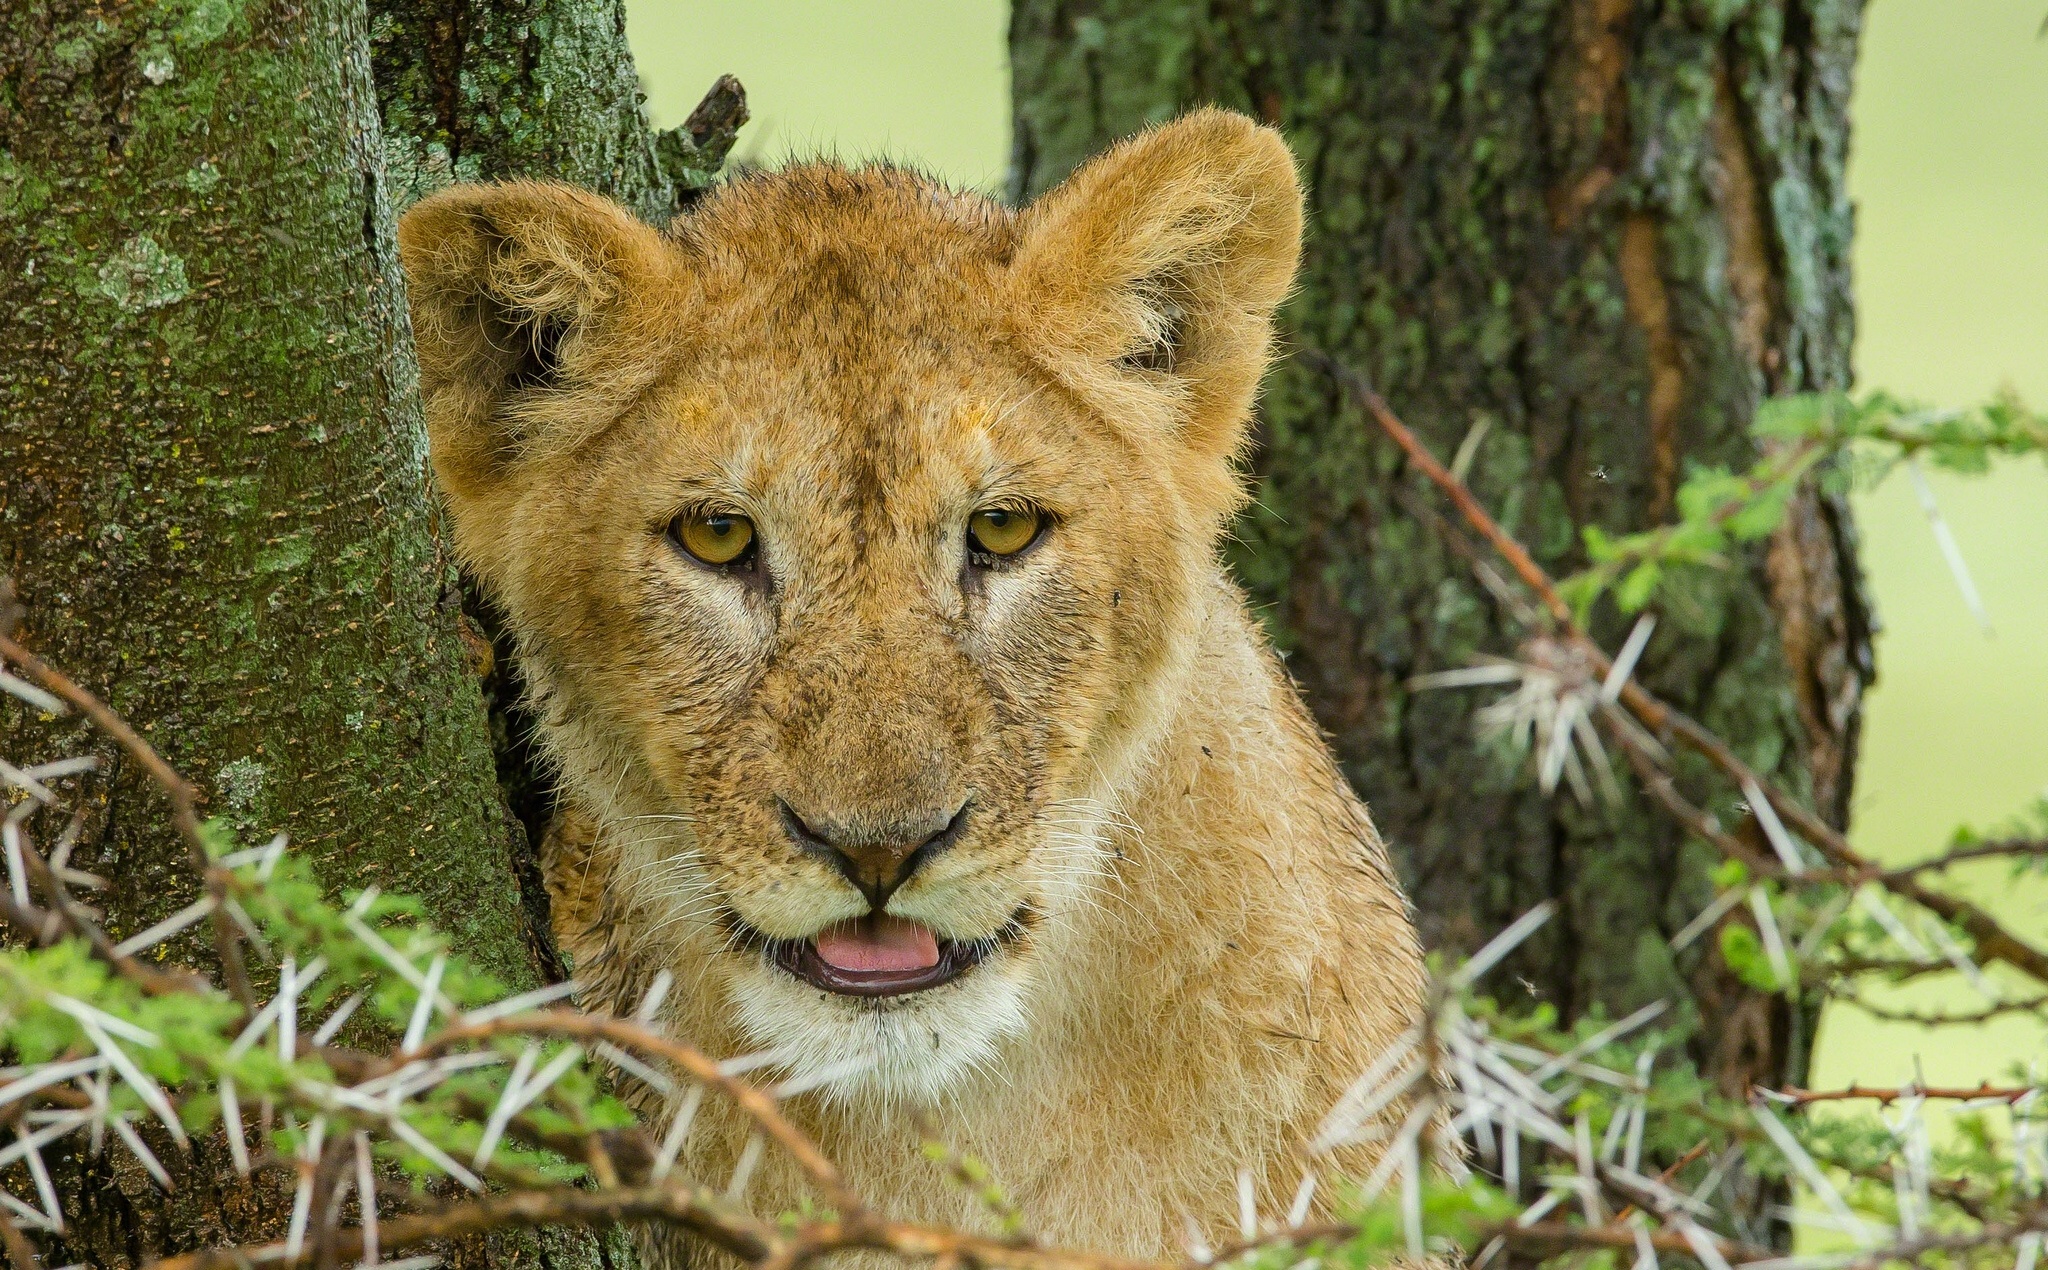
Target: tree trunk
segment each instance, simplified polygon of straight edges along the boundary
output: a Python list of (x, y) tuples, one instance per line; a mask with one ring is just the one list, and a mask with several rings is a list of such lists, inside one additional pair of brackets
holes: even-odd
[[(1635, 531), (1671, 519), (1675, 489), (1693, 464), (1747, 465), (1756, 454), (1747, 426), (1762, 394), (1844, 386), (1850, 377), (1849, 210), (1843, 179), (1849, 85), (1861, 7), (1851, 0), (1679, 5), (1620, 0), (1018, 0), (1010, 35), (1015, 97), (1014, 197), (1042, 191), (1105, 141), (1202, 100), (1244, 109), (1286, 130), (1311, 188), (1311, 226), (1291, 336), (1361, 370), (1445, 459), (1472, 438), (1470, 482), (1486, 505), (1557, 574), (1582, 566), (1581, 527)], [(1694, 1055), (1730, 1092), (1804, 1076), (1813, 1018), (1741, 987), (1710, 954), (1673, 955), (1667, 941), (1712, 898), (1712, 856), (1633, 795), (1618, 809), (1541, 796), (1522, 765), (1473, 743), (1474, 692), (1411, 692), (1410, 677), (1513, 651), (1528, 629), (1473, 577), (1476, 548), (1332, 384), (1296, 363), (1275, 373), (1264, 401), (1255, 504), (1241, 521), (1238, 566), (1351, 776), (1398, 853), (1429, 944), (1467, 951), (1538, 900), (1559, 899), (1561, 915), (1493, 980), (1499, 990), (1552, 1002), (1568, 1018), (1674, 996), (1701, 1019)], [(1762, 549), (1667, 585), (1641, 678), (1841, 824), (1848, 806), (1861, 694), (1871, 675), (1868, 616), (1843, 503), (1807, 492), (1785, 530)], [(1629, 624), (1604, 606), (1594, 632), (1615, 648)], [(1753, 825), (1725, 789), (1711, 803), (1723, 823)]]
[[(658, 134), (649, 129), (626, 34), (623, 0), (436, 0), (369, 0), (372, 62), (383, 126), (383, 154), (395, 212), (454, 181), (531, 177), (569, 181), (603, 193), (638, 211), (649, 223), (664, 224), (708, 186), (748, 118), (744, 94), (736, 78), (720, 77), (684, 124)], [(553, 812), (552, 785), (538, 764), (533, 722), (523, 705), (515, 650), (500, 616), (467, 577), (461, 579), (463, 610), (492, 649), (484, 688), (499, 783), (525, 837), (515, 863), (543, 974), (559, 981), (567, 972), (552, 945), (547, 893), (538, 865), (540, 841)]]
[[(373, 31), (389, 61), (372, 77), (372, 20), (361, 0), (168, 0), (150, 4), (15, 0), (0, 31), (0, 394), (0, 562), (29, 607), (24, 639), (106, 698), (209, 794), (208, 809), (248, 837), (286, 830), (335, 889), (372, 884), (419, 896), (465, 951), (513, 985), (533, 983), (545, 965), (546, 932), (520, 894), (526, 842), (499, 789), (480, 679), (491, 671), (491, 647), (464, 618), (457, 575), (438, 544), (392, 218), (397, 201), (449, 176), (542, 171), (598, 185), (660, 218), (704, 178), (706, 157), (688, 133), (648, 136), (615, 0), (380, 11)], [(202, 1145), (166, 1198), (130, 1160), (72, 1161), (58, 1183), (75, 1208), (53, 1264), (133, 1265), (170, 1252), (277, 1235), (289, 1210), (275, 1187), (236, 1182), (220, 1149)], [(111, 765), (91, 784), (78, 864), (114, 880), (99, 898), (118, 937), (190, 900), (197, 889), (156, 793), (106, 747), (40, 724), (7, 697), (0, 718), (8, 743), (51, 758), (91, 744)], [(454, 1264), (615, 1264), (618, 1241), (528, 1236), (457, 1250)], [(188, 933), (171, 954), (203, 963), (199, 940)], [(379, 88), (401, 132), (381, 129)]]
[(711, 181), (747, 116), (737, 81), (723, 77), (684, 125), (657, 134), (646, 126), (638, 80), (626, 38), (624, 0), (369, 0), (373, 64), (384, 127), (384, 150), (395, 198), (402, 207), (454, 180), (492, 180), (523, 176), (569, 181), (609, 195), (659, 226)]

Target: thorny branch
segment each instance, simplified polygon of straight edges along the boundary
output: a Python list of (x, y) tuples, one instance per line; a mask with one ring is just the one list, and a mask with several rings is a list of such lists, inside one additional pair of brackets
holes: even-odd
[(1774, 1092), (1773, 1097), (1790, 1105), (1807, 1105), (1818, 1102), (1864, 1100), (1890, 1103), (1902, 1100), (1926, 1099), (1974, 1102), (1980, 1101), (2012, 1103), (2036, 1094), (2032, 1086), (2004, 1087), (1985, 1082), (1976, 1088), (1958, 1088), (1903, 1086), (1895, 1087), (1870, 1087), (1855, 1085), (1835, 1090), (1814, 1090), (1785, 1086)]
[(198, 791), (122, 718), (85, 689), (23, 647), (8, 633), (0, 633), (0, 663), (11, 662), (27, 671), (38, 684), (79, 711), (134, 759), (165, 794), (172, 805), (172, 823), (187, 844), (189, 861), (216, 902), (212, 918), (216, 954), (226, 975), (231, 996), (246, 1009), (252, 1008), (254, 1000), (232, 921), (225, 907), (224, 882), (210, 867), (209, 855), (198, 811)]
[[(2003, 962), (2048, 985), (2048, 954), (2014, 934), (1978, 904), (1921, 883), (1920, 874), (1953, 862), (1946, 857), (1891, 871), (1857, 853), (1840, 832), (1747, 765), (1712, 731), (1657, 698), (1631, 676), (1619, 685), (1617, 699), (1651, 736), (1680, 743), (1705, 759), (1740, 789), (1766, 800), (1770, 810), (1836, 868), (1816, 880), (1869, 881), (1925, 909), (1970, 935), (1980, 960)], [(1298, 355), (1342, 386), (1419, 470), (1441, 489), (1469, 524), (1492, 544), (1526, 586), (1539, 597), (1565, 642), (1588, 661), (1594, 679), (1606, 677), (1615, 663), (1578, 625), (1552, 579), (1523, 547), (1494, 520), (1464, 483), (1443, 466), (1398, 418), (1363, 376), (1318, 350), (1304, 349)], [(1691, 830), (1733, 857), (1756, 864), (1754, 853), (1742, 852), (1697, 809), (1680, 805), (1667, 763), (1648, 757), (1660, 778), (1647, 780), (1652, 794)], [(1957, 860), (2024, 854), (2043, 844), (2015, 841), (1991, 848), (1963, 848)]]

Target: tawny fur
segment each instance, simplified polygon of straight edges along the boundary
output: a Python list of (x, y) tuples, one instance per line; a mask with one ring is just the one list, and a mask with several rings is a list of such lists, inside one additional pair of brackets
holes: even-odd
[[(1142, 1255), (1180, 1248), (1191, 1217), (1219, 1238), (1234, 1220), (1236, 1174), (1249, 1169), (1265, 1213), (1284, 1212), (1305, 1169), (1354, 1176), (1375, 1157), (1370, 1143), (1312, 1159), (1306, 1143), (1347, 1084), (1416, 1019), (1425, 982), (1416, 941), (1383, 847), (1219, 560), (1216, 541), (1243, 494), (1234, 466), (1300, 242), (1300, 191), (1282, 140), (1238, 115), (1205, 110), (1125, 142), (1019, 213), (895, 169), (811, 165), (731, 182), (664, 235), (594, 195), (539, 183), (455, 188), (416, 206), (401, 226), (434, 457), (462, 557), (507, 613), (565, 801), (547, 862), (557, 931), (592, 1007), (631, 1013), (660, 969), (676, 975), (664, 1022), (715, 1056), (775, 1051), (783, 1077), (831, 1077), (788, 1105), (863, 1193), (895, 1216), (987, 1227), (989, 1216), (919, 1154), (922, 1126), (988, 1164), (1045, 1238)], [(1022, 913), (1021, 934), (951, 985), (877, 1002), (828, 996), (775, 969), (739, 931), (792, 940), (867, 910), (857, 891), (783, 832), (776, 799), (857, 827), (905, 822), (970, 800), (963, 836), (894, 894), (888, 909), (958, 941), (988, 938)], [(731, 576), (684, 558), (662, 530), (692, 506), (749, 516), (761, 546), (756, 573)], [(993, 570), (966, 561), (966, 519), (991, 502), (1039, 507), (1050, 525), (1034, 548)], [(747, 1137), (735, 1115), (708, 1107), (683, 1159), (694, 1175), (722, 1181)], [(771, 1152), (748, 1192), (764, 1212), (797, 1207), (801, 1180)]]

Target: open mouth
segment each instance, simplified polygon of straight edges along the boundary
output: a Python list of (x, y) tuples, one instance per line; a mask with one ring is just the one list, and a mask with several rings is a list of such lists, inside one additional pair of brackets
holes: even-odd
[(890, 915), (871, 913), (864, 917), (841, 921), (805, 939), (759, 939), (769, 959), (785, 972), (822, 991), (851, 997), (885, 998), (928, 990), (952, 982), (1024, 932), (1021, 914), (990, 937), (965, 942), (942, 938), (926, 926)]

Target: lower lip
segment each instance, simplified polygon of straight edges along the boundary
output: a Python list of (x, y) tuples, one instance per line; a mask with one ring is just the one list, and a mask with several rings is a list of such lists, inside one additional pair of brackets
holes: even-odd
[(949, 983), (982, 962), (990, 946), (984, 943), (941, 942), (937, 962), (929, 967), (899, 971), (851, 971), (831, 965), (821, 958), (813, 942), (805, 939), (777, 943), (770, 954), (776, 965), (801, 981), (826, 992), (852, 997), (885, 998), (928, 990)]

